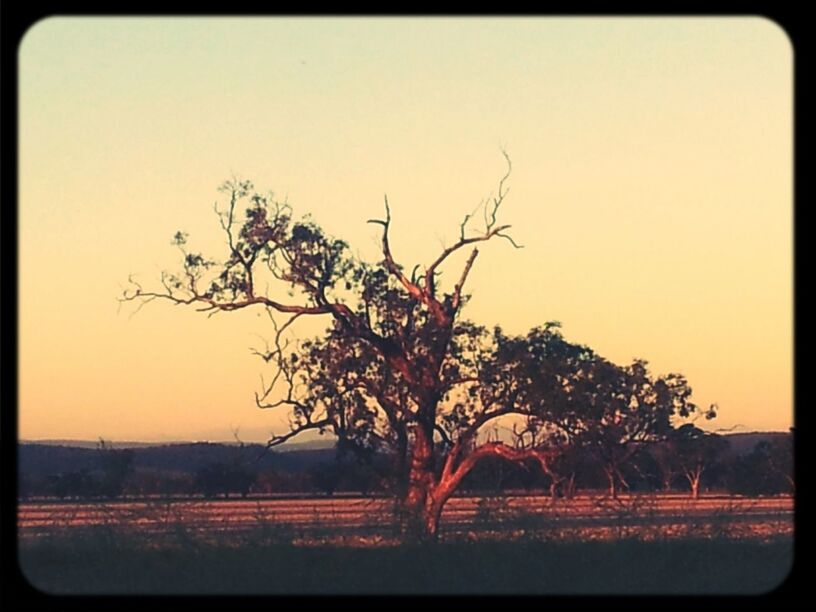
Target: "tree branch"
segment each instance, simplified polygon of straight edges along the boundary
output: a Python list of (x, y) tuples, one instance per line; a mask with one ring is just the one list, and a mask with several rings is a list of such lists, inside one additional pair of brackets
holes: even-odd
[(478, 249), (474, 248), (467, 261), (459, 280), (455, 286), (450, 308), (455, 312), (458, 310), (461, 302), (461, 292), (465, 282), (475, 260), (478, 255)]
[(314, 306), (305, 306), (286, 304), (281, 303), (262, 296), (255, 296), (239, 301), (221, 302), (201, 294), (193, 293), (190, 297), (184, 298), (174, 295), (170, 292), (166, 293), (160, 293), (144, 291), (139, 287), (130, 295), (126, 290), (120, 301), (132, 301), (145, 298), (157, 299), (166, 299), (178, 305), (184, 305), (203, 304), (198, 310), (204, 312), (216, 310), (223, 311), (232, 311), (255, 305), (262, 305), (283, 313), (312, 314), (330, 314), (338, 311), (337, 304)]
[(384, 257), (384, 263), (387, 270), (398, 279), (410, 296), (421, 303), (425, 304), (439, 323), (443, 324), (447, 321), (446, 316), (441, 304), (434, 298), (427, 288), (427, 281), (424, 289), (410, 280), (403, 274), (402, 269), (395, 261), (391, 252), (388, 237), (388, 233), (391, 220), (390, 209), (386, 195), (385, 199), (386, 219), (369, 219), (368, 223), (383, 225), (382, 242), (382, 250)]
[(449, 449), (453, 447), (453, 443), (448, 434), (440, 425), (435, 423), (434, 426), (435, 431), (439, 434), (444, 443)]
[(512, 414), (525, 414), (517, 408), (510, 407), (508, 408), (503, 408), (488, 412), (481, 413), (467, 429), (458, 436), (447, 457), (443, 469), (443, 474), (448, 475), (452, 473), (460, 455), (470, 442), (472, 442), (479, 430), (486, 424), (493, 419)]
[[(460, 236), (458, 241), (450, 247), (445, 248), (433, 263), (426, 269), (424, 286), (426, 291), (432, 299), (435, 295), (434, 276), (438, 267), (452, 254), (464, 247), (474, 243), (487, 241), (496, 236), (507, 239), (517, 248), (522, 248), (511, 237), (503, 232), (511, 227), (510, 225), (497, 226), (497, 212), (509, 190), (505, 186), (505, 182), (509, 177), (513, 166), (508, 155), (503, 149), (502, 153), (507, 163), (507, 171), (500, 181), (497, 196), (493, 198), (492, 209), (488, 212), (488, 205), (486, 201), (484, 210), (485, 224), (484, 233), (480, 236), (465, 238), (466, 226), (473, 213), (466, 215), (460, 227)], [(474, 250), (467, 262), (464, 270), (454, 292), (455, 309), (459, 306), (462, 287), (478, 252)]]
[(309, 422), (296, 427), (286, 434), (275, 436), (265, 445), (267, 449), (280, 445), (303, 432), (309, 430), (318, 429), (332, 424), (332, 420), (328, 417), (319, 421)]
[(464, 478), (478, 462), (486, 457), (498, 457), (511, 462), (519, 462), (529, 459), (535, 459), (544, 473), (550, 473), (549, 462), (563, 452), (562, 448), (532, 449), (520, 450), (500, 442), (489, 442), (477, 448), (466, 457), (462, 461), (454, 471), (448, 471), (443, 469), (443, 473), (437, 493), (438, 497), (446, 499), (459, 485)]
[(380, 219), (369, 219), (368, 223), (383, 225), (382, 240), (382, 250), (384, 257), (384, 262), (387, 270), (396, 277), (405, 288), (411, 296), (420, 301), (423, 301), (423, 292), (418, 286), (410, 281), (403, 273), (401, 267), (395, 261), (391, 252), (389, 242), (388, 235), (391, 219), (390, 209), (386, 195), (385, 200), (386, 217), (384, 220)]

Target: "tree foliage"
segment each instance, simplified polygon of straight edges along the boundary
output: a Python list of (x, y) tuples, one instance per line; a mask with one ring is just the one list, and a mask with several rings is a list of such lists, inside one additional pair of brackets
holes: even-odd
[[(267, 309), (273, 326), (273, 342), (258, 354), (275, 369), (271, 381), (255, 397), (261, 408), (289, 410), (291, 430), (270, 440), (272, 447), (310, 429), (334, 433), (341, 443), (358, 454), (385, 453), (392, 457), (395, 488), (419, 534), (435, 535), (443, 505), (475, 465), (487, 457), (540, 465), (546, 472), (567, 449), (579, 446), (600, 453), (615, 474), (636, 445), (666, 435), (673, 417), (687, 417), (698, 411), (685, 378), (676, 374), (655, 378), (642, 360), (621, 368), (584, 346), (566, 341), (554, 321), (516, 337), (497, 327), (490, 329), (460, 316), (469, 297), (463, 290), (483, 242), (503, 240), (520, 249), (498, 218), (506, 193), (511, 161), (506, 156), (507, 168), (495, 194), (483, 202), (481, 229), (473, 228), (475, 214), (465, 215), (457, 240), (424, 265), (415, 265), (409, 275), (390, 248), (391, 211), (386, 198), (384, 218), (368, 221), (381, 227), (382, 260), (371, 263), (354, 258), (347, 243), (328, 235), (311, 219), (296, 220), (289, 205), (257, 192), (249, 181), (229, 181), (221, 187), (228, 202), (216, 210), (228, 247), (225, 257), (213, 259), (189, 249), (187, 235), (178, 231), (173, 241), (182, 253), (181, 270), (160, 276), (161, 288), (147, 291), (135, 281), (123, 299), (146, 302), (157, 299), (188, 305), (210, 314), (252, 307)], [(329, 324), (322, 336), (289, 342), (284, 332), (303, 316), (324, 316)], [(521, 428), (515, 443), (483, 436), (486, 429), (508, 421)], [(442, 273), (458, 251), (468, 251), (465, 263), (444, 284)]]

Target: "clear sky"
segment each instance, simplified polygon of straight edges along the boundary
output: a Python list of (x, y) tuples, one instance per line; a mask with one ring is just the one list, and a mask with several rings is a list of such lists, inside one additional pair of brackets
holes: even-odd
[[(641, 356), (657, 374), (678, 371), (689, 377), (698, 404), (719, 403), (720, 415), (711, 427), (782, 431), (792, 424), (792, 47), (780, 27), (762, 18), (68, 18), (41, 20), (28, 31), (20, 46), (19, 435), (26, 439), (57, 438), (131, 440), (231, 439), (233, 429), (249, 441), (286, 429), (283, 415), (262, 411), (253, 402), (265, 365), (249, 351), (271, 333), (261, 312), (226, 313), (213, 318), (158, 302), (136, 313), (116, 301), (131, 273), (147, 287), (179, 260), (170, 239), (179, 228), (190, 233), (190, 245), (213, 255), (225, 252), (213, 207), (219, 184), (235, 174), (288, 199), (297, 213), (309, 213), (332, 234), (350, 242), (366, 260), (378, 260), (378, 228), (364, 222), (382, 213), (383, 193), (392, 205), (392, 250), (402, 264), (430, 263), (442, 246), (456, 240), (460, 219), (494, 189), (505, 167), (500, 149), (506, 148), (515, 166), (501, 217), (523, 249), (515, 250), (505, 240), (485, 245), (469, 279), (468, 318), (519, 334), (550, 319), (562, 321), (564, 335), (620, 363)], [(300, 337), (318, 332), (323, 323), (301, 325)]]

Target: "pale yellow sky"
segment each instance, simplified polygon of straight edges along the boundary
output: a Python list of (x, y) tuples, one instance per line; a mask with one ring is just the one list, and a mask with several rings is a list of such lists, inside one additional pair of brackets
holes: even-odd
[[(170, 238), (179, 228), (191, 233), (191, 245), (217, 255), (222, 237), (212, 209), (220, 182), (235, 174), (273, 191), (373, 261), (379, 258), (377, 229), (364, 221), (380, 214), (386, 192), (393, 211), (392, 246), (405, 266), (432, 261), (443, 242), (454, 241), (462, 216), (493, 190), (504, 169), (501, 147), (512, 156), (514, 169), (501, 218), (525, 249), (515, 251), (505, 241), (485, 245), (469, 280), (468, 318), (519, 333), (553, 318), (562, 322), (564, 335), (620, 363), (642, 356), (657, 374), (678, 371), (688, 376), (699, 404), (720, 403), (720, 416), (712, 427), (784, 430), (792, 425), (792, 49), (784, 32), (773, 22), (754, 18), (70, 18), (41, 20), (24, 36), (20, 52), (20, 307), (19, 434), (24, 439), (104, 437), (111, 440), (230, 439), (235, 428), (248, 441), (285, 429), (283, 416), (258, 410), (253, 401), (265, 365), (249, 352), (271, 331), (262, 313), (244, 312), (208, 318), (193, 311), (154, 302), (133, 317), (116, 302), (130, 272), (146, 286), (178, 261)], [(300, 326), (300, 337), (318, 332), (322, 321)]]

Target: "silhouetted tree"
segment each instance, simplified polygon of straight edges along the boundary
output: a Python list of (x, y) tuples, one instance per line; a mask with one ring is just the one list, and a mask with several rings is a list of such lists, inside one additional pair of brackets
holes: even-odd
[[(187, 235), (178, 231), (173, 241), (183, 254), (180, 272), (161, 274), (161, 287), (149, 291), (134, 281), (122, 299), (146, 302), (158, 299), (191, 306), (210, 315), (255, 307), (268, 311), (274, 330), (273, 343), (258, 355), (276, 367), (271, 381), (255, 396), (259, 407), (289, 409), (292, 428), (268, 442), (271, 448), (309, 430), (330, 431), (357, 453), (386, 452), (392, 457), (395, 489), (409, 518), (409, 527), (422, 537), (435, 536), (443, 506), (476, 463), (488, 457), (546, 465), (572, 442), (573, 434), (559, 425), (564, 421), (579, 429), (587, 422), (593, 432), (618, 410), (633, 412), (615, 394), (623, 391), (599, 388), (594, 376), (638, 377), (630, 369), (619, 369), (584, 347), (567, 342), (552, 323), (517, 338), (462, 319), (461, 312), (469, 296), (463, 291), (482, 244), (501, 238), (518, 247), (497, 218), (506, 195), (511, 162), (505, 154), (508, 166), (495, 194), (483, 204), (481, 230), (471, 229), (474, 213), (464, 216), (457, 239), (423, 266), (415, 265), (410, 273), (395, 258), (389, 241), (392, 219), (387, 199), (384, 218), (369, 221), (381, 227), (381, 261), (373, 264), (356, 259), (345, 242), (331, 237), (310, 219), (295, 220), (289, 205), (257, 192), (249, 181), (230, 181), (221, 186), (228, 203), (217, 211), (228, 249), (225, 257), (213, 260), (188, 248)], [(622, 444), (648, 433), (649, 427), (673, 411), (688, 412), (692, 406), (671, 379), (651, 381), (643, 369), (638, 378), (659, 390), (653, 400), (633, 389), (628, 394), (645, 402), (640, 412), (653, 411), (658, 416), (639, 420), (627, 415), (625, 428), (611, 438)], [(545, 444), (520, 448), (500, 440), (484, 440), (483, 430), (506, 418), (537, 421), (541, 426), (562, 433)], [(292, 344), (283, 335), (301, 317), (326, 317), (331, 323), (322, 336)], [(468, 252), (452, 283), (442, 287), (441, 272), (459, 253)], [(274, 318), (280, 314), (288, 317), (281, 325)]]
[(256, 476), (246, 468), (222, 462), (211, 462), (198, 469), (195, 474), (194, 487), (206, 497), (211, 498), (221, 494), (226, 498), (231, 493), (237, 493), (244, 497), (248, 495)]
[(653, 459), (659, 475), (661, 487), (663, 491), (668, 492), (672, 490), (676, 481), (681, 475), (681, 469), (678, 463), (676, 446), (670, 435), (668, 439), (659, 442), (650, 446), (648, 451)]
[(336, 460), (329, 462), (322, 462), (315, 465), (309, 469), (309, 476), (311, 481), (315, 487), (326, 495), (331, 496), (340, 488), (343, 477), (343, 472), (340, 465)]
[[(686, 419), (698, 412), (698, 408), (691, 400), (691, 389), (683, 375), (673, 374), (655, 378), (651, 375), (644, 360), (636, 360), (627, 367), (618, 366), (584, 349), (580, 366), (575, 371), (557, 378), (557, 384), (563, 386), (557, 394), (544, 390), (539, 401), (550, 405), (538, 414), (544, 414), (548, 417), (529, 420), (527, 426), (545, 427), (552, 437), (566, 441), (572, 446), (579, 446), (594, 455), (606, 477), (610, 495), (616, 499), (620, 486), (629, 487), (625, 469), (648, 445), (665, 439), (672, 430), (674, 418)], [(555, 359), (561, 364), (570, 364), (570, 356), (561, 354)], [(715, 417), (715, 410), (713, 405), (705, 413), (707, 418)], [(539, 383), (533, 382), (527, 389), (535, 389)]]
[(48, 480), (48, 489), (50, 494), (60, 499), (71, 498), (91, 498), (99, 495), (99, 485), (98, 480), (91, 475), (90, 470), (85, 467), (79, 470), (66, 472), (50, 476)]
[(703, 431), (692, 424), (685, 424), (677, 429), (673, 434), (674, 447), (677, 466), (688, 482), (693, 500), (697, 499), (703, 474), (715, 464), (721, 456), (727, 444), (719, 435)]
[(776, 438), (769, 442), (768, 455), (768, 465), (771, 472), (776, 476), (775, 480), (781, 484), (785, 483), (787, 487), (778, 485), (774, 487), (782, 491), (791, 493), (795, 492), (794, 465), (794, 439), (793, 428), (791, 428), (790, 434), (783, 437)]
[(133, 452), (129, 449), (114, 449), (101, 438), (97, 447), (100, 475), (98, 490), (101, 495), (110, 498), (118, 497), (122, 495), (127, 480), (133, 471)]
[(732, 459), (730, 463), (727, 483), (730, 491), (747, 495), (777, 494), (794, 492), (792, 445), (791, 438), (771, 442), (766, 440), (758, 442), (750, 452)]

